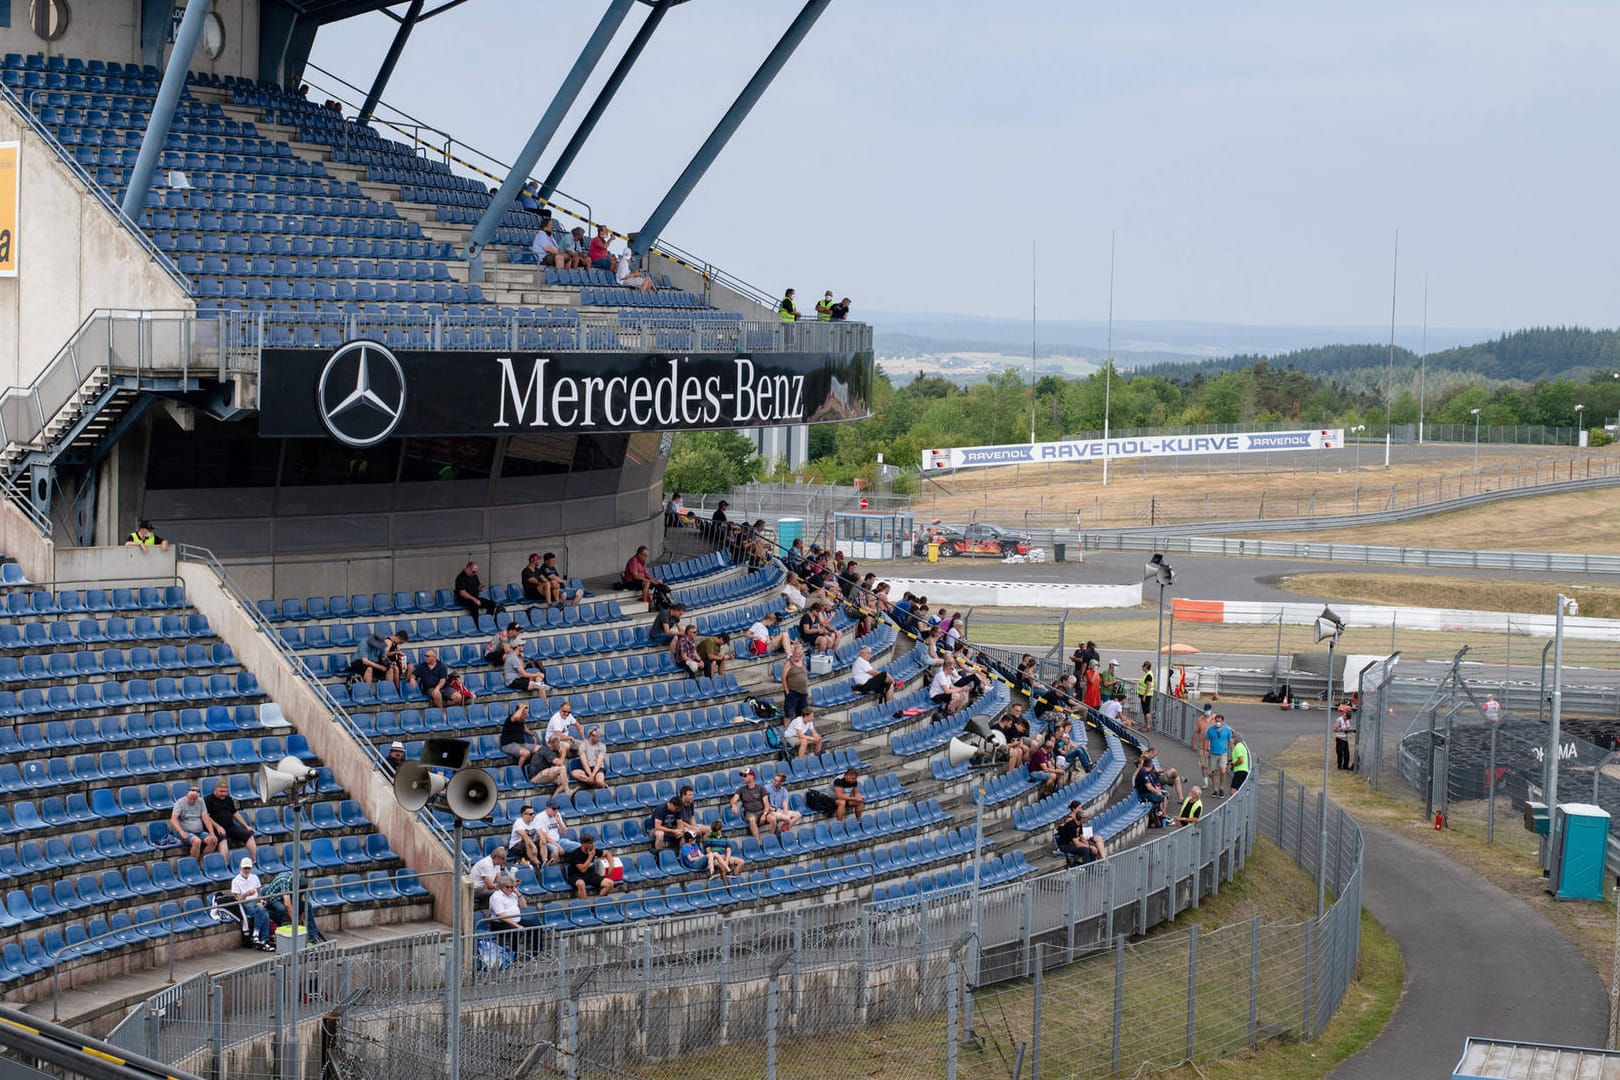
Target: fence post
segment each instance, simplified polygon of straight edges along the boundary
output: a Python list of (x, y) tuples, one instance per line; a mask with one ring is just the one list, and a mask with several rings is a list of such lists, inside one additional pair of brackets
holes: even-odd
[(224, 1074), (223, 1057), (223, 991), (218, 982), (211, 979), (208, 986), (210, 1059), (211, 1063), (210, 1074), (211, 1080), (222, 1080)]
[(1261, 916), (1255, 914), (1251, 919), (1251, 933), (1248, 1022), (1248, 1045), (1255, 1046), (1258, 1040), (1258, 1001), (1260, 950)]
[(1077, 875), (1071, 872), (1066, 877), (1065, 921), (1066, 931), (1066, 949), (1072, 953), (1075, 947), (1077, 910), (1079, 882)]
[(1032, 1026), (1031, 1039), (1031, 1080), (1039, 1080), (1041, 1043), (1044, 944), (1035, 945), (1034, 957)]
[(1136, 933), (1145, 934), (1148, 928), (1148, 901), (1151, 888), (1151, 862), (1153, 848), (1146, 846), (1139, 846), (1135, 849), (1138, 853), (1137, 865), (1139, 869), (1138, 876), (1138, 884), (1139, 894), (1137, 908)]
[(168, 1057), (161, 1043), (162, 1038), (161, 1031), (162, 1010), (147, 1009), (144, 1019), (145, 1027), (145, 1038), (148, 1055), (159, 1062), (167, 1062)]
[(869, 972), (871, 964), (871, 949), (872, 927), (870, 917), (862, 917), (861, 922), (861, 958), (859, 968), (859, 981), (857, 991), (857, 1012), (860, 1024), (864, 1026), (867, 1022), (867, 1015), (869, 1008)]
[[(272, 968), (270, 1002), (270, 1027), (273, 1033), (274, 1056), (276, 1063), (276, 1076), (284, 1075), (284, 1061), (286, 1048), (285, 1031), (283, 1020), (285, 1014), (282, 999), (284, 966), (278, 959)], [(154, 1051), (149, 1046), (148, 1055), (156, 1057)]]
[(1199, 928), (1195, 923), (1188, 930), (1187, 1012), (1186, 1017), (1185, 1059), (1191, 1061), (1194, 1055), (1196, 1022), (1196, 983)]
[(1123, 1019), (1123, 1002), (1125, 967), (1125, 935), (1120, 935), (1115, 938), (1115, 967), (1111, 1046), (1111, 1074), (1117, 1074), (1120, 1068), (1121, 1056), (1121, 1034)]
[(1117, 883), (1119, 860), (1104, 861), (1107, 879), (1108, 903), (1105, 920), (1105, 940), (1110, 940), (1114, 937), (1117, 902)]
[(1030, 971), (1033, 916), (1033, 888), (1026, 887), (1023, 892), (1021, 939), (1021, 946), (1023, 973), (1027, 977)]
[(729, 997), (732, 932), (731, 922), (728, 920), (721, 923), (721, 948), (719, 978), (719, 996), (718, 1011), (719, 1041), (723, 1044), (728, 1041), (729, 1030)]
[(646, 1053), (647, 1035), (651, 1020), (652, 966), (652, 946), (651, 935), (644, 930), (641, 939), (641, 962), (642, 970), (640, 1004), (640, 1022), (637, 1033), (638, 1051), (643, 1057)]
[(566, 1052), (566, 1074), (569, 1080), (577, 1080), (579, 1073), (579, 1055), (580, 1051), (579, 1032), (579, 1013), (577, 996), (570, 986), (570, 992), (564, 1001), (566, 1020), (565, 1046)]
[(957, 1051), (960, 1034), (959, 1021), (959, 991), (960, 970), (958, 961), (953, 953), (948, 963), (947, 1014), (946, 1080), (957, 1080)]
[(1301, 1039), (1308, 1040), (1313, 1037), (1313, 1004), (1314, 940), (1316, 925), (1314, 920), (1307, 920), (1305, 924), (1306, 946), (1305, 955), (1303, 1005)]
[(766, 1080), (776, 1080), (777, 1072), (778, 1022), (778, 990), (779, 978), (774, 974), (767, 985), (766, 1016)]

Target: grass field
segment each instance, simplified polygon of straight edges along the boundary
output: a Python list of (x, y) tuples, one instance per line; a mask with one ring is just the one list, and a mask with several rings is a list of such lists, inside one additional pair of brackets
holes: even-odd
[(1460, 609), (1547, 613), (1556, 611), (1556, 596), (1559, 592), (1578, 600), (1582, 616), (1620, 618), (1620, 585), (1563, 584), (1556, 582), (1442, 576), (1388, 575), (1369, 573), (1309, 573), (1289, 576), (1282, 581), (1283, 587), (1311, 596), (1374, 604)]
[[(1145, 1055), (1165, 1060), (1170, 1068), (1153, 1073), (1183, 1080), (1216, 1077), (1251, 1080), (1314, 1080), (1374, 1038), (1394, 1012), (1404, 980), (1398, 949), (1373, 919), (1363, 916), (1361, 965), (1340, 1009), (1321, 1038), (1310, 1044), (1276, 1039), (1222, 1058), (1202, 1059), (1196, 1067), (1176, 1065), (1159, 1051), (1165, 1046), (1178, 1046), (1186, 1015), (1186, 927), (1200, 926), (1201, 986), (1200, 1029), (1229, 1022), (1234, 1009), (1247, 1013), (1246, 995), (1234, 1004), (1221, 990), (1219, 959), (1223, 937), (1242, 938), (1241, 965), (1246, 980), (1249, 919), (1257, 914), (1268, 924), (1296, 924), (1314, 911), (1315, 891), (1311, 876), (1272, 844), (1262, 839), (1238, 877), (1196, 908), (1145, 937), (1134, 949), (1126, 988), (1123, 1060), (1130, 1075)], [(837, 1076), (897, 1080), (945, 1074), (946, 1017), (942, 1014), (911, 1021), (873, 1025), (828, 1038), (787, 1039), (778, 1048), (779, 1075), (798, 1078)], [(1107, 1061), (1114, 974), (1112, 953), (1046, 971), (1043, 986), (1043, 1073), (1048, 1076), (1101, 1075), (1084, 1066)], [(1033, 1013), (1033, 985), (1024, 981), (982, 991), (976, 998), (975, 1026), (983, 1046), (961, 1048), (958, 1065), (962, 1078), (1010, 1079), (1019, 1041), (1027, 1044)], [(658, 1072), (658, 1076), (750, 1080), (760, 1075), (764, 1047), (745, 1044), (685, 1057)], [(1166, 1016), (1179, 1016), (1179, 1026), (1165, 1023)]]

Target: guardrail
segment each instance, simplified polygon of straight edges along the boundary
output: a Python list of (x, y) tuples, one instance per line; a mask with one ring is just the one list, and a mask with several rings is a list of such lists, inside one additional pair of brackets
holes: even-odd
[(1306, 560), (1464, 569), (1593, 574), (1620, 574), (1620, 556), (1562, 553), (1420, 548), (1410, 547), (1160, 534), (1083, 532), (1078, 539), (1088, 551), (1138, 551), (1233, 557)]

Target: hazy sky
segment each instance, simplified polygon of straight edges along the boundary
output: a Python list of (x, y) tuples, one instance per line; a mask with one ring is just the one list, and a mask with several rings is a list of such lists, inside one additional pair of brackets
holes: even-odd
[[(1620, 156), (1613, 123), (1620, 92), (1620, 3), (1472, 0), (1090, 3), (1067, 0), (836, 0), (665, 234), (671, 240), (768, 291), (849, 294), (862, 309), (1026, 317), (1031, 297), (1031, 244), (1037, 244), (1042, 318), (1102, 318), (1107, 308), (1109, 231), (1118, 230), (1116, 314), (1121, 318), (1209, 320), (1234, 323), (1388, 325), (1393, 234), (1400, 229), (1400, 323), (1418, 324), (1428, 275), (1431, 323), (1503, 329), (1547, 323), (1620, 324), (1620, 227), (1615, 208)], [(799, 7), (797, 0), (693, 0), (672, 10), (564, 185), (622, 232), (637, 229)], [(397, 70), (386, 99), (500, 159), (515, 156), (606, 5), (600, 1), (473, 0), (419, 28)], [(313, 62), (366, 87), (392, 35), (393, 21), (373, 14), (322, 31)], [(542, 177), (646, 11), (639, 4), (537, 170)]]

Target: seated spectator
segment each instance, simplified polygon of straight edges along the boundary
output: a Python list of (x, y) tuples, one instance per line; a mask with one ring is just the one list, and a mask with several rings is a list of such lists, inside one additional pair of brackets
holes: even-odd
[(403, 667), (396, 659), (399, 647), (410, 639), (406, 630), (398, 630), (392, 635), (386, 636), (375, 633), (369, 635), (357, 644), (348, 669), (348, 678), (352, 681), (358, 680), (371, 683), (383, 678), (393, 682), (397, 690), (403, 673)]
[(575, 261), (578, 268), (589, 268), (589, 243), (583, 226), (574, 226), (569, 231), (569, 241), (571, 253), (575, 256)]
[(681, 834), (680, 843), (677, 850), (677, 861), (685, 869), (697, 872), (708, 871), (712, 877), (713, 871), (707, 851), (695, 833), (686, 832)]
[(800, 639), (807, 649), (823, 652), (831, 652), (836, 649), (838, 641), (838, 632), (831, 627), (830, 614), (822, 603), (814, 602), (802, 613), (799, 623)]
[(545, 742), (561, 753), (566, 754), (572, 745), (583, 740), (583, 732), (577, 719), (573, 716), (571, 701), (565, 697), (549, 719), (545, 734)]
[(1061, 720), (1055, 725), (1052, 736), (1055, 744), (1058, 769), (1072, 776), (1073, 770), (1076, 766), (1080, 767), (1083, 773), (1089, 773), (1092, 767), (1092, 762), (1084, 745), (1084, 728), (1082, 724), (1077, 737), (1073, 724), (1066, 718)]
[(248, 823), (229, 793), (229, 786), (225, 777), (219, 777), (212, 793), (204, 799), (205, 817), (211, 824), (217, 840), (220, 853), (226, 856), (231, 843), (244, 845), (249, 859), (256, 859), (256, 832)]
[(562, 804), (555, 796), (547, 801), (544, 811), (538, 818), (538, 823), (545, 836), (545, 841), (548, 848), (547, 862), (556, 861), (564, 854), (578, 849), (580, 843), (574, 836), (571, 828), (566, 823), (561, 812)]
[[(1158, 778), (1152, 767), (1150, 758), (1144, 754), (1139, 760), (1138, 767), (1133, 778), (1133, 787), (1139, 800), (1150, 805), (1152, 814), (1162, 825), (1164, 793), (1158, 782)], [(1150, 828), (1154, 822), (1150, 817)]]
[(697, 824), (695, 820), (694, 790), (690, 783), (682, 786), (676, 796), (664, 802), (651, 816), (651, 828), (654, 851), (679, 848), (683, 834), (689, 832), (696, 833), (701, 838), (708, 834), (709, 826)]
[(209, 818), (198, 786), (194, 785), (174, 803), (169, 824), (170, 830), (181, 842), (189, 844), (191, 857), (196, 859), (215, 850), (218, 844), (215, 825)]
[(465, 694), (454, 686), (449, 668), (440, 660), (437, 649), (429, 648), (423, 652), (423, 659), (414, 669), (413, 680), (422, 693), (436, 707), (442, 709), (452, 705), (462, 704), (467, 699)]
[(743, 870), (745, 862), (731, 841), (723, 837), (723, 828), (721, 820), (717, 818), (711, 821), (709, 828), (709, 835), (703, 844), (710, 861), (710, 875), (718, 874), (724, 883), (728, 884), (731, 875), (739, 873)]
[(1017, 689), (1029, 694), (1034, 694), (1038, 677), (1037, 668), (1037, 662), (1031, 654), (1024, 654), (1017, 665), (1013, 680)]
[(1027, 762), (1027, 774), (1031, 780), (1041, 783), (1041, 798), (1050, 795), (1057, 787), (1060, 777), (1055, 761), (1055, 747), (1052, 739), (1048, 737), (1030, 750)]
[(389, 749), (383, 760), (383, 767), (390, 778), (397, 774), (398, 767), (406, 761), (404, 743), (396, 740), (391, 742)]
[(541, 265), (561, 269), (572, 268), (572, 259), (563, 253), (551, 231), (544, 225), (536, 232), (531, 248)]
[(578, 745), (577, 754), (570, 775), (577, 785), (584, 788), (603, 789), (607, 787), (607, 749), (602, 740), (602, 728), (594, 724), (587, 733), (585, 740)]
[(270, 924), (270, 915), (262, 899), (261, 881), (254, 871), (254, 861), (249, 858), (242, 858), (239, 865), (239, 873), (231, 879), (230, 888), (233, 896), (241, 909), (244, 920), (251, 929), (252, 945), (262, 951), (275, 952), (276, 946)]
[(503, 680), (508, 689), (532, 693), (537, 693), (545, 688), (545, 672), (543, 664), (536, 660), (531, 668), (525, 660), (523, 640), (517, 637), (510, 645), (506, 653), (503, 665)]
[(130, 547), (149, 548), (156, 547), (164, 551), (168, 550), (170, 545), (168, 541), (155, 533), (150, 522), (143, 520), (138, 526), (127, 538), (123, 546)]
[(622, 583), (625, 588), (641, 590), (641, 600), (651, 606), (654, 586), (663, 586), (664, 582), (650, 573), (647, 561), (649, 550), (646, 545), (638, 547), (632, 557), (627, 561), (622, 576)]
[(1177, 825), (1188, 825), (1195, 824), (1201, 816), (1202, 809), (1201, 794), (1201, 787), (1195, 785), (1190, 788), (1188, 795), (1180, 804), (1175, 821)]
[(455, 600), (474, 617), (484, 613), (497, 614), (505, 609), (491, 599), (480, 595), (483, 589), (476, 561), (469, 561), (455, 579), (453, 590)]
[(942, 646), (945, 650), (954, 652), (960, 648), (964, 642), (965, 630), (965, 621), (961, 612), (956, 612), (941, 622)]
[(498, 881), (504, 870), (507, 861), (508, 851), (504, 846), (498, 846), (489, 853), (473, 863), (471, 870), (474, 903), (481, 905), (487, 903), (489, 899), (498, 889)]
[(799, 610), (804, 608), (808, 602), (802, 588), (803, 583), (796, 573), (789, 572), (784, 581), (781, 594), (788, 604), (790, 610)]
[(517, 861), (524, 862), (536, 870), (550, 862), (546, 833), (536, 818), (534, 806), (525, 803), (520, 809), (519, 817), (513, 822), (507, 846), (510, 850), (521, 852), (517, 857)]
[(524, 184), (517, 198), (517, 204), (521, 209), (532, 212), (538, 211), (541, 205), (539, 187), (537, 182), (531, 179)]
[(943, 708), (950, 714), (957, 713), (967, 705), (969, 700), (969, 690), (957, 684), (960, 676), (953, 658), (947, 655), (941, 665), (936, 671), (930, 683), (929, 692), (930, 699)]
[(498, 667), (504, 666), (508, 652), (514, 644), (521, 647), (521, 626), (514, 622), (496, 634), (486, 647), (484, 657), (486, 662)]
[(577, 608), (585, 593), (584, 588), (570, 588), (569, 584), (556, 564), (556, 554), (548, 551), (542, 558), (539, 570), (541, 591), (547, 598), (544, 602), (561, 607), (565, 602)]
[(519, 768), (526, 768), (537, 741), (527, 725), (530, 713), (528, 704), (521, 702), (516, 704), (503, 722), (499, 740), (501, 751), (514, 759)]
[(528, 555), (525, 567), (520, 571), (519, 584), (524, 598), (534, 604), (549, 604), (554, 602), (549, 597), (549, 592), (546, 587), (543, 574), (541, 570), (542, 560), (540, 553), (536, 552)]
[(674, 639), (682, 633), (679, 623), (685, 612), (684, 604), (676, 604), (668, 608), (661, 608), (655, 613), (653, 621), (649, 628), (648, 635), (649, 642), (654, 645), (665, 646), (673, 645)]
[(807, 707), (801, 714), (790, 721), (784, 730), (783, 736), (784, 746), (788, 748), (796, 748), (797, 757), (802, 760), (810, 753), (818, 754), (822, 751), (823, 737), (815, 728), (813, 711)]
[(672, 638), (669, 650), (677, 668), (684, 670), (689, 679), (695, 679), (702, 674), (703, 666), (697, 652), (697, 629), (695, 624), (689, 624), (683, 631)]
[[(262, 894), (266, 902), (272, 922), (278, 926), (291, 926), (296, 920), (292, 904), (292, 892), (294, 876), (290, 871), (284, 871), (271, 879), (264, 889)], [(307, 944), (311, 946), (318, 945), (327, 940), (318, 927), (315, 918), (315, 905), (309, 902), (309, 882), (301, 872), (297, 877), (299, 897), (303, 904), (303, 924)]]
[(862, 646), (852, 668), (850, 682), (853, 689), (859, 694), (877, 694), (884, 703), (893, 700), (895, 690), (890, 677), (884, 670), (874, 666), (871, 659), (872, 653), (870, 646)]
[(561, 253), (564, 268), (573, 269), (586, 269), (589, 261), (585, 250), (575, 242), (573, 232), (554, 219), (552, 223), (551, 234), (554, 243)]
[(769, 829), (768, 820), (772, 806), (767, 789), (757, 783), (755, 771), (751, 768), (745, 768), (742, 773), (743, 784), (735, 790), (730, 801), (730, 809), (742, 817), (750, 833), (756, 841), (761, 839), (760, 827), (763, 822)]
[(992, 731), (1000, 733), (1005, 741), (1009, 775), (1025, 765), (1030, 747), (1028, 743), (1030, 732), (1030, 725), (1022, 715), (1022, 704), (1015, 704), (1006, 713), (991, 724)]
[(573, 888), (576, 898), (586, 900), (589, 889), (595, 889), (598, 896), (607, 896), (613, 889), (613, 880), (601, 871), (594, 833), (584, 833), (579, 840), (580, 847), (563, 855), (563, 869), (565, 881)]
[(665, 500), (665, 528), (681, 528), (688, 526), (687, 515), (680, 492), (674, 492)]
[(726, 662), (732, 657), (728, 634), (721, 634), (700, 637), (697, 643), (697, 654), (703, 666), (703, 675), (710, 677), (724, 677)]
[(766, 789), (769, 809), (766, 814), (766, 823), (778, 832), (786, 832), (802, 820), (804, 814), (791, 808), (789, 804), (790, 791), (787, 786), (787, 776), (785, 772), (777, 771)]
[(567, 756), (548, 743), (543, 742), (533, 747), (526, 773), (529, 782), (536, 786), (553, 785), (555, 794), (566, 796), (570, 794), (566, 764)]
[(1082, 804), (1077, 800), (1069, 803), (1069, 811), (1056, 827), (1054, 841), (1057, 850), (1064, 855), (1068, 866), (1072, 867), (1105, 858), (1106, 853), (1103, 841), (1094, 835), (1093, 831), (1085, 822)]
[(635, 266), (635, 261), (631, 253), (627, 252), (619, 258), (615, 273), (618, 285), (644, 292), (656, 289), (656, 283), (649, 273)]
[(589, 264), (591, 268), (613, 271), (617, 263), (609, 249), (613, 234), (607, 225), (600, 225), (597, 234), (590, 242), (588, 249)]
[(772, 611), (749, 627), (748, 651), (751, 656), (763, 656), (775, 651), (789, 652), (791, 639), (787, 631), (779, 629), (779, 616)]
[(498, 878), (496, 890), (487, 898), (490, 928), (499, 932), (503, 942), (518, 953), (538, 951), (541, 920), (539, 912), (523, 903), (514, 877), (504, 873)]
[(857, 771), (855, 767), (849, 767), (841, 777), (835, 778), (832, 782), (832, 794), (836, 802), (835, 817), (841, 823), (845, 818), (846, 810), (853, 811), (857, 822), (860, 822), (865, 801), (864, 795), (860, 792)]
[(1124, 707), (1124, 694), (1121, 692), (1105, 699), (1098, 710), (1099, 714), (1106, 719), (1117, 723), (1120, 722)]

